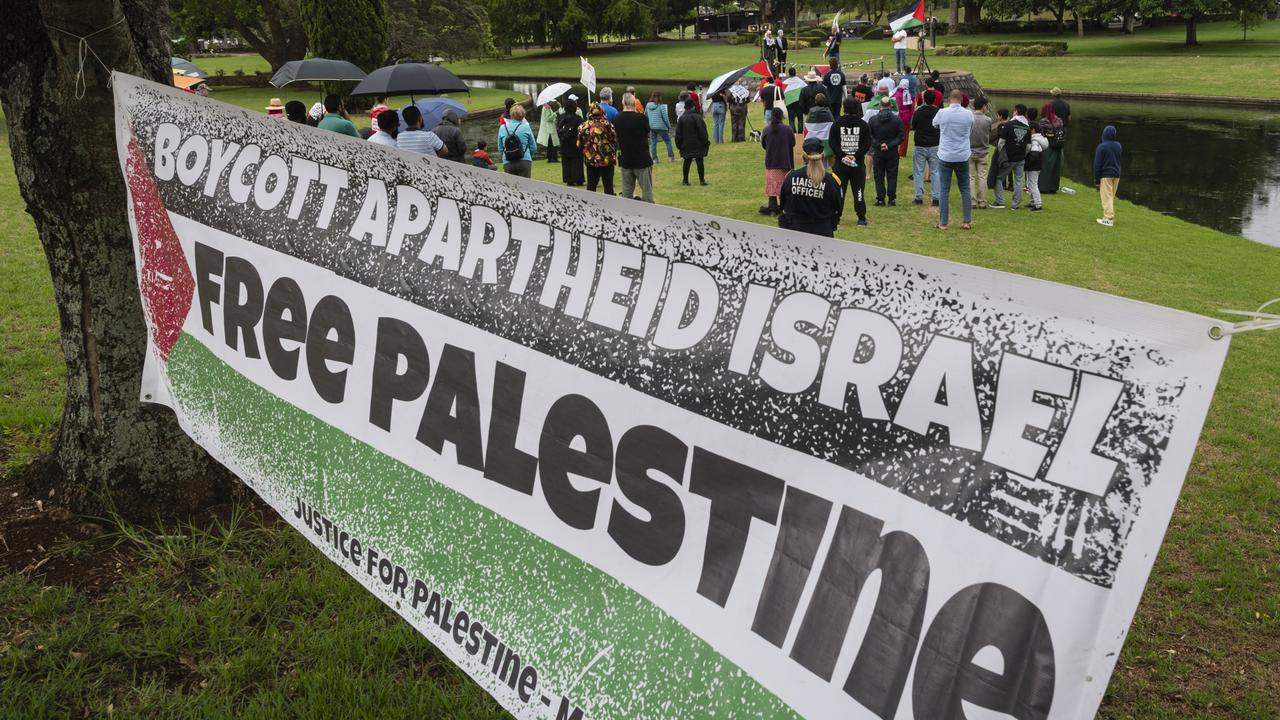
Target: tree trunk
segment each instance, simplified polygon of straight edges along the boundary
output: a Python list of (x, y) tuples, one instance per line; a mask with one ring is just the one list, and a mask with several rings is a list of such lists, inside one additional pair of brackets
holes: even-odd
[[(171, 75), (162, 24), (167, 16), (161, 0), (45, 0), (12, 4), (8, 11), (0, 57), (0, 100), (7, 119), (10, 145), (20, 190), (36, 226), (49, 263), (60, 320), (60, 340), (67, 367), (66, 401), (59, 437), (36, 489), (80, 511), (99, 512), (110, 506), (133, 518), (187, 512), (226, 496), (231, 486), (229, 475), (181, 431), (170, 409), (140, 402), (139, 392), (147, 335), (139, 297), (123, 181), (114, 138), (113, 99), (105, 66), (167, 82)], [(91, 53), (78, 62), (79, 40), (68, 33), (86, 37)], [(77, 75), (83, 69), (83, 97), (77, 99)]]
[(948, 27), (947, 32), (950, 35), (955, 35), (960, 33), (960, 16), (959, 12), (960, 0), (951, 0), (949, 11)]
[(980, 6), (972, 0), (964, 0), (964, 24), (971, 26), (976, 25), (980, 20)]
[(1128, 35), (1133, 35), (1135, 32), (1135, 15), (1133, 11), (1124, 11), (1122, 18), (1122, 33)]
[(1074, 13), (1077, 32), (1077, 37), (1082, 38), (1085, 36), (1084, 29), (1084, 16), (1078, 13)]
[(1185, 46), (1192, 47), (1198, 45), (1197, 32), (1197, 19), (1195, 15), (1188, 15), (1185, 19), (1185, 26), (1186, 30), (1185, 41)]

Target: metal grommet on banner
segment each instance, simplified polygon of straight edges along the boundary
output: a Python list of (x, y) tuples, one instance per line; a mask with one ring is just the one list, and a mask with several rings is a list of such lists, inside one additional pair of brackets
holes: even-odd
[(1221, 313), (1249, 318), (1226, 326), (1214, 326), (1209, 329), (1209, 336), (1215, 340), (1219, 340), (1226, 336), (1258, 330), (1273, 330), (1280, 329), (1280, 314), (1264, 312), (1267, 308), (1280, 302), (1280, 298), (1276, 298), (1263, 304), (1255, 311), (1246, 311), (1226, 309), (1220, 309)]

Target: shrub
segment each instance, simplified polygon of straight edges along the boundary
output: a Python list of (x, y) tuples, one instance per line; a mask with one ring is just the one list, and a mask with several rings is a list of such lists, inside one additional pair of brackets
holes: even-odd
[(999, 57), (1043, 57), (1062, 56), (1067, 54), (1068, 46), (1067, 42), (1010, 42), (988, 43), (954, 44), (944, 45), (937, 48), (935, 54), (941, 56), (976, 56)]

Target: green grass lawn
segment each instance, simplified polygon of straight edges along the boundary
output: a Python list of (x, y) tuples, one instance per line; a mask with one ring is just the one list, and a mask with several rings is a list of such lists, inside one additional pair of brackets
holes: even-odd
[[(1068, 41), (1070, 50), (1065, 57), (1033, 58), (950, 57), (930, 59), (935, 68), (973, 71), (983, 86), (1046, 91), (1057, 84), (1066, 90), (1280, 97), (1280, 21), (1272, 21), (1255, 31), (1247, 42), (1242, 42), (1232, 22), (1204, 23), (1200, 30), (1201, 47), (1184, 49), (1180, 25), (1140, 30), (1136, 36), (1124, 36), (1116, 32), (1095, 31), (1082, 40), (1072, 35), (980, 35), (943, 38), (942, 43), (1048, 39)], [(600, 78), (668, 78), (674, 81), (709, 80), (723, 71), (758, 60), (758, 50), (752, 46), (700, 41), (637, 44), (628, 49), (599, 49), (589, 56)], [(580, 70), (578, 58), (537, 51), (516, 53), (509, 58), (447, 64), (456, 73), (577, 80)], [(884, 57), (887, 68), (893, 66), (893, 51), (888, 40), (844, 42), (841, 59), (846, 63)], [(793, 51), (791, 60), (804, 64), (825, 63), (818, 48)]]
[[(0, 698), (31, 717), (97, 715), (200, 717), (256, 716), (490, 718), (502, 713), (422, 638), (285, 526), (242, 522), (231, 531), (168, 527), (149, 532), (110, 523), (105, 537), (61, 543), (53, 550), (60, 559), (104, 552), (119, 553), (118, 577), (99, 592), (75, 590), (22, 575), (0, 576)], [(1251, 333), (1236, 338), (1174, 517), (1109, 690), (1102, 718), (1274, 718), (1280, 715), (1280, 483), (1280, 333)], [(904, 172), (897, 208), (872, 208), (869, 228), (842, 227), (838, 237), (1053, 280), (1200, 313), (1256, 306), (1280, 292), (1280, 251), (1119, 202), (1116, 228), (1100, 228), (1095, 191), (1045, 197), (1045, 212), (979, 210), (974, 231), (934, 231), (935, 211), (910, 205)], [(61, 402), (60, 371), (49, 282), (38, 243), (14, 191), (12, 170), (6, 152), (0, 155), (0, 331), (0, 370), (19, 381), (6, 386), (0, 422), (11, 444), (11, 428), (31, 428), (47, 442)], [(749, 144), (715, 146), (708, 161), (708, 187), (680, 187), (678, 165), (662, 162), (655, 171), (658, 202), (761, 223), (762, 151)], [(538, 161), (534, 177), (558, 182), (560, 166)]]

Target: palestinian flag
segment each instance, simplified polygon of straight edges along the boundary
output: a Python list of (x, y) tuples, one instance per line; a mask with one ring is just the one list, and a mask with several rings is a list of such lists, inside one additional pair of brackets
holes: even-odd
[(924, 25), (926, 18), (924, 0), (915, 0), (890, 15), (890, 29), (895, 32)]
[(766, 61), (762, 60), (747, 69), (743, 76), (749, 78), (772, 78), (773, 74), (771, 69)]

